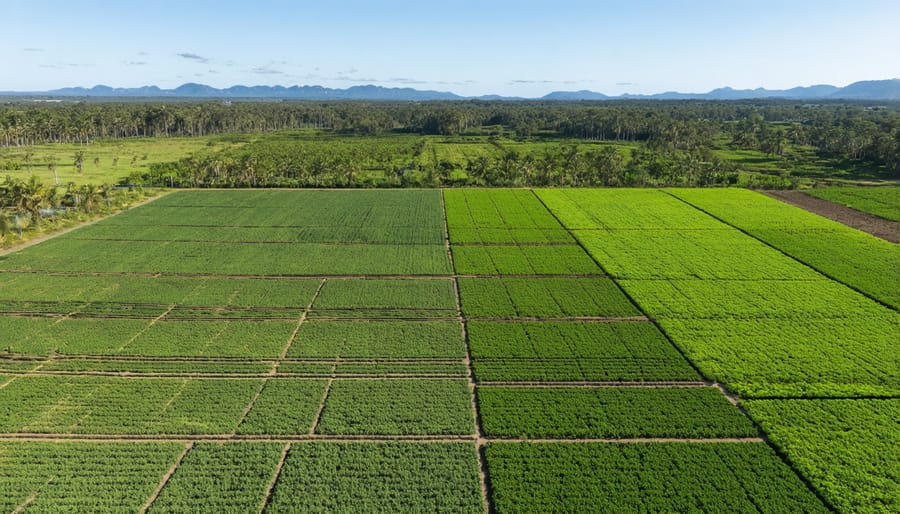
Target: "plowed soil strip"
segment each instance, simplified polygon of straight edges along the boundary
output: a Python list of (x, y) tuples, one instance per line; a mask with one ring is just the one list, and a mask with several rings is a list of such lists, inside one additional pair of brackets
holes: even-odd
[(826, 200), (808, 195), (800, 191), (764, 191), (766, 195), (853, 228), (894, 243), (900, 243), (900, 222), (889, 220), (860, 211)]
[(188, 442), (185, 447), (185, 449), (179, 456), (176, 461), (168, 471), (162, 478), (156, 489), (147, 501), (141, 508), (139, 512), (145, 514), (156, 500), (161, 492), (175, 472), (187, 454), (193, 447), (194, 443)]

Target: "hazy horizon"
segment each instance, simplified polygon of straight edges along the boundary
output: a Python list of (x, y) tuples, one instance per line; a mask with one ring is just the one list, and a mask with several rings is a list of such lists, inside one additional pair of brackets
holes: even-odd
[(535, 97), (557, 90), (591, 90), (607, 94), (704, 93), (719, 87), (780, 89), (825, 84), (841, 87), (860, 80), (900, 78), (900, 63), (893, 54), (900, 46), (900, 32), (894, 28), (900, 16), (900, 4), (878, 0), (861, 0), (855, 3), (803, 0), (786, 4), (769, 0), (751, 3), (698, 1), (685, 8), (657, 0), (627, 3), (564, 1), (551, 3), (501, 0), (485, 5), (468, 0), (437, 5), (403, 0), (375, 2), (341, 1), (303, 7), (287, 1), (265, 1), (252, 4), (204, 0), (182, 5), (166, 0), (150, 5), (125, 5), (108, 1), (77, 2), (8, 0), (7, 29), (0, 36), (5, 51), (0, 62), (9, 72), (0, 82), (0, 91), (39, 91), (101, 84), (122, 88), (155, 85), (167, 90), (192, 81), (220, 88), (236, 85), (320, 85), (339, 89), (363, 84), (447, 91), (466, 96), (489, 94)]

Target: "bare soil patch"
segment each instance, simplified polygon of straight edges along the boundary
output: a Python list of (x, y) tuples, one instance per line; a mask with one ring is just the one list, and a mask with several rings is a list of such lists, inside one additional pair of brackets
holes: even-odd
[(785, 202), (859, 230), (894, 243), (900, 243), (900, 222), (888, 220), (822, 199), (810, 196), (800, 191), (767, 191), (764, 193), (771, 197)]

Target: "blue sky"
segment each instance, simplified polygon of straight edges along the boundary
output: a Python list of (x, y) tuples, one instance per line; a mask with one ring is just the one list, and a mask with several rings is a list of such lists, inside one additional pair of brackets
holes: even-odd
[(452, 1), (384, 1), (190, 0), (172, 1), (4, 0), (0, 38), (0, 90), (37, 90), (101, 84), (127, 88), (152, 84), (170, 89), (188, 81), (224, 87), (236, 84), (315, 84), (338, 88), (367, 83), (453, 91), (465, 95), (493, 93), (538, 97), (550, 91), (587, 89), (608, 93), (702, 92), (719, 86), (780, 88), (825, 83), (841, 86), (858, 80), (900, 78), (900, 3), (895, 0), (667, 1), (656, 0)]

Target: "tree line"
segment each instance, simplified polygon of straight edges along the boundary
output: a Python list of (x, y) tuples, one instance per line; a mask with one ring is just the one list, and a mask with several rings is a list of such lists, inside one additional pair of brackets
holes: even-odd
[(580, 140), (641, 142), (657, 150), (696, 152), (712, 146), (723, 134), (735, 148), (759, 150), (771, 155), (780, 155), (788, 144), (813, 147), (821, 156), (855, 160), (879, 169), (885, 178), (900, 178), (900, 103), (881, 107), (858, 103), (828, 103), (804, 104), (782, 100), (759, 101), (619, 101), (597, 102), (499, 102), (477, 101), (453, 102), (183, 102), (34, 104), (14, 103), (0, 105), (0, 146), (23, 146), (47, 143), (89, 144), (93, 140), (144, 137), (184, 137), (239, 133), (259, 133), (310, 128), (341, 134), (374, 135), (397, 133), (452, 135), (467, 134), (507, 134), (522, 138), (562, 137)]

